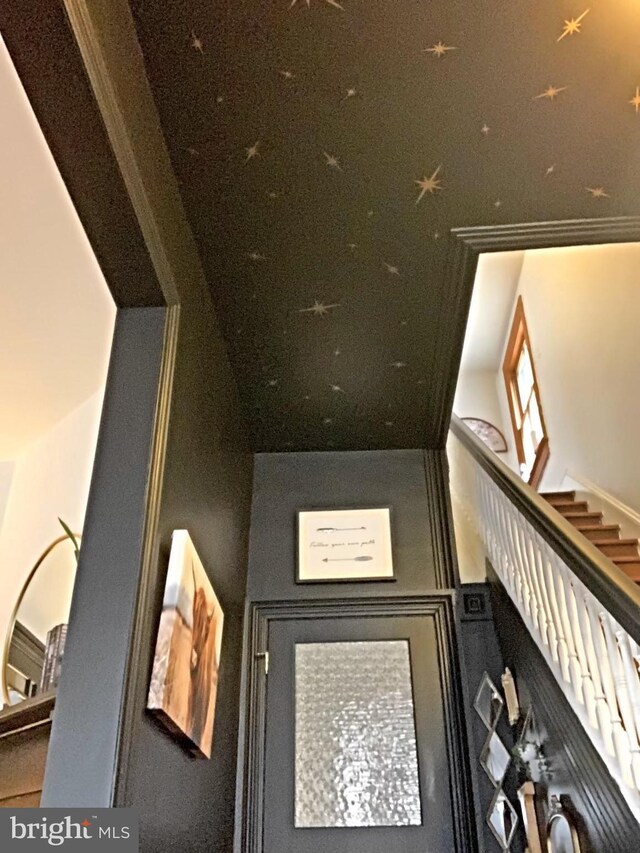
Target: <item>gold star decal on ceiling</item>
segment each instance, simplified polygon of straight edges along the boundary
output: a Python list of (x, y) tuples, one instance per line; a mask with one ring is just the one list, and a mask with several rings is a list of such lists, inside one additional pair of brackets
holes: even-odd
[(415, 203), (417, 205), (426, 193), (432, 194), (437, 190), (442, 190), (441, 181), (442, 180), (437, 177), (442, 167), (440, 164), (435, 170), (430, 177), (425, 177), (421, 180), (416, 180), (415, 183), (420, 187), (421, 191)]
[(333, 393), (346, 393), (342, 387), (338, 385), (334, 384), (330, 384), (330, 387)]
[(324, 317), (329, 314), (330, 310), (340, 306), (339, 302), (326, 305), (322, 302), (314, 301), (314, 305), (308, 308), (303, 309), (299, 309), (299, 313), (309, 313), (315, 316)]
[(192, 48), (198, 52), (203, 53), (203, 43), (201, 39), (196, 35), (193, 30), (191, 33), (191, 44)]
[(338, 357), (341, 355), (341, 351), (339, 347), (336, 347), (336, 348), (333, 352), (334, 357)]
[(343, 100), (347, 100), (348, 99), (356, 96), (357, 92), (356, 88), (354, 87), (350, 87), (352, 88), (347, 89), (344, 97)]
[(256, 251), (251, 252), (247, 253), (247, 257), (251, 260), (255, 262), (266, 260), (266, 257), (260, 253)]
[(581, 31), (582, 21), (589, 12), (590, 10), (588, 9), (580, 15), (577, 19), (565, 20), (565, 25), (563, 31), (557, 40), (559, 42), (567, 36), (582, 32)]
[[(327, 4), (332, 6), (340, 10), (344, 11), (344, 7), (339, 4), (336, 0), (324, 0)], [(290, 4), (290, 8), (294, 7), (298, 2), (298, 0), (293, 0)], [(310, 8), (311, 0), (304, 0), (307, 8)]]
[(552, 101), (556, 98), (558, 94), (566, 90), (569, 87), (556, 87), (550, 84), (547, 89), (543, 92), (538, 95), (534, 96), (533, 100), (540, 99), (547, 99)]
[(279, 72), (285, 80), (289, 80), (294, 79), (294, 74), (289, 70), (280, 70)]
[(433, 54), (436, 58), (441, 58), (448, 52), (453, 50), (457, 50), (457, 47), (447, 45), (440, 41), (434, 45), (430, 48), (424, 49), (423, 52), (429, 52)]
[(390, 366), (396, 369), (402, 369), (408, 366), (407, 365), (406, 363), (401, 361), (395, 361), (390, 364)]
[(605, 191), (603, 187), (597, 187), (593, 188), (589, 187), (585, 187), (586, 191), (590, 193), (593, 198), (606, 198), (610, 195)]
[(555, 169), (555, 164), (551, 164), (546, 170), (546, 173), (544, 173), (548, 176), (554, 173)]
[(481, 129), (481, 132), (486, 136), (488, 135), (490, 131), (490, 127), (485, 123)]
[(635, 109), (636, 114), (640, 113), (640, 86), (637, 85), (635, 95), (629, 102)]
[(342, 172), (339, 162), (338, 158), (323, 151), (326, 161), (326, 165), (331, 168), (335, 169)]
[(400, 271), (398, 267), (394, 265), (391, 265), (383, 261), (383, 265), (386, 269), (389, 274), (398, 276), (400, 275)]
[(248, 162), (256, 157), (260, 156), (259, 148), (260, 142), (256, 141), (253, 145), (245, 149), (246, 155), (245, 163)]

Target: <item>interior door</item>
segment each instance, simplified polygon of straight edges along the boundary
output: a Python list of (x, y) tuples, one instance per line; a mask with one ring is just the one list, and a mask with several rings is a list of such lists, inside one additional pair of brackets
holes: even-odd
[(391, 853), (448, 853), (461, 849), (455, 838), (452, 785), (436, 626), (430, 616), (347, 617), (273, 620), (268, 630), (269, 669), (267, 678), (263, 846), (264, 853)]

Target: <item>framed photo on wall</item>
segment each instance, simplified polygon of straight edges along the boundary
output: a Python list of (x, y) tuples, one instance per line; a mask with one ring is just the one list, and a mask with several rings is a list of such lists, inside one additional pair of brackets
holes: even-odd
[(297, 583), (323, 583), (379, 581), (395, 580), (392, 551), (391, 528), (391, 512), (389, 506), (376, 508), (300, 510), (297, 515)]

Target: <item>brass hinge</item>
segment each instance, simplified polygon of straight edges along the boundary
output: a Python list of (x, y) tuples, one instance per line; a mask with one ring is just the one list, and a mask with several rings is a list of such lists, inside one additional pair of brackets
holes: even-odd
[(268, 675), (269, 667), (269, 651), (261, 652), (255, 654), (255, 659), (264, 659), (265, 669), (265, 675)]

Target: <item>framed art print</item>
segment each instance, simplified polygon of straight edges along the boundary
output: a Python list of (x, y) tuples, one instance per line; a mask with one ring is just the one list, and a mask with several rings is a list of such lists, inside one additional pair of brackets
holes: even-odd
[(392, 555), (390, 507), (379, 508), (300, 510), (297, 516), (298, 528), (297, 583), (325, 582), (329, 583), (395, 580)]

